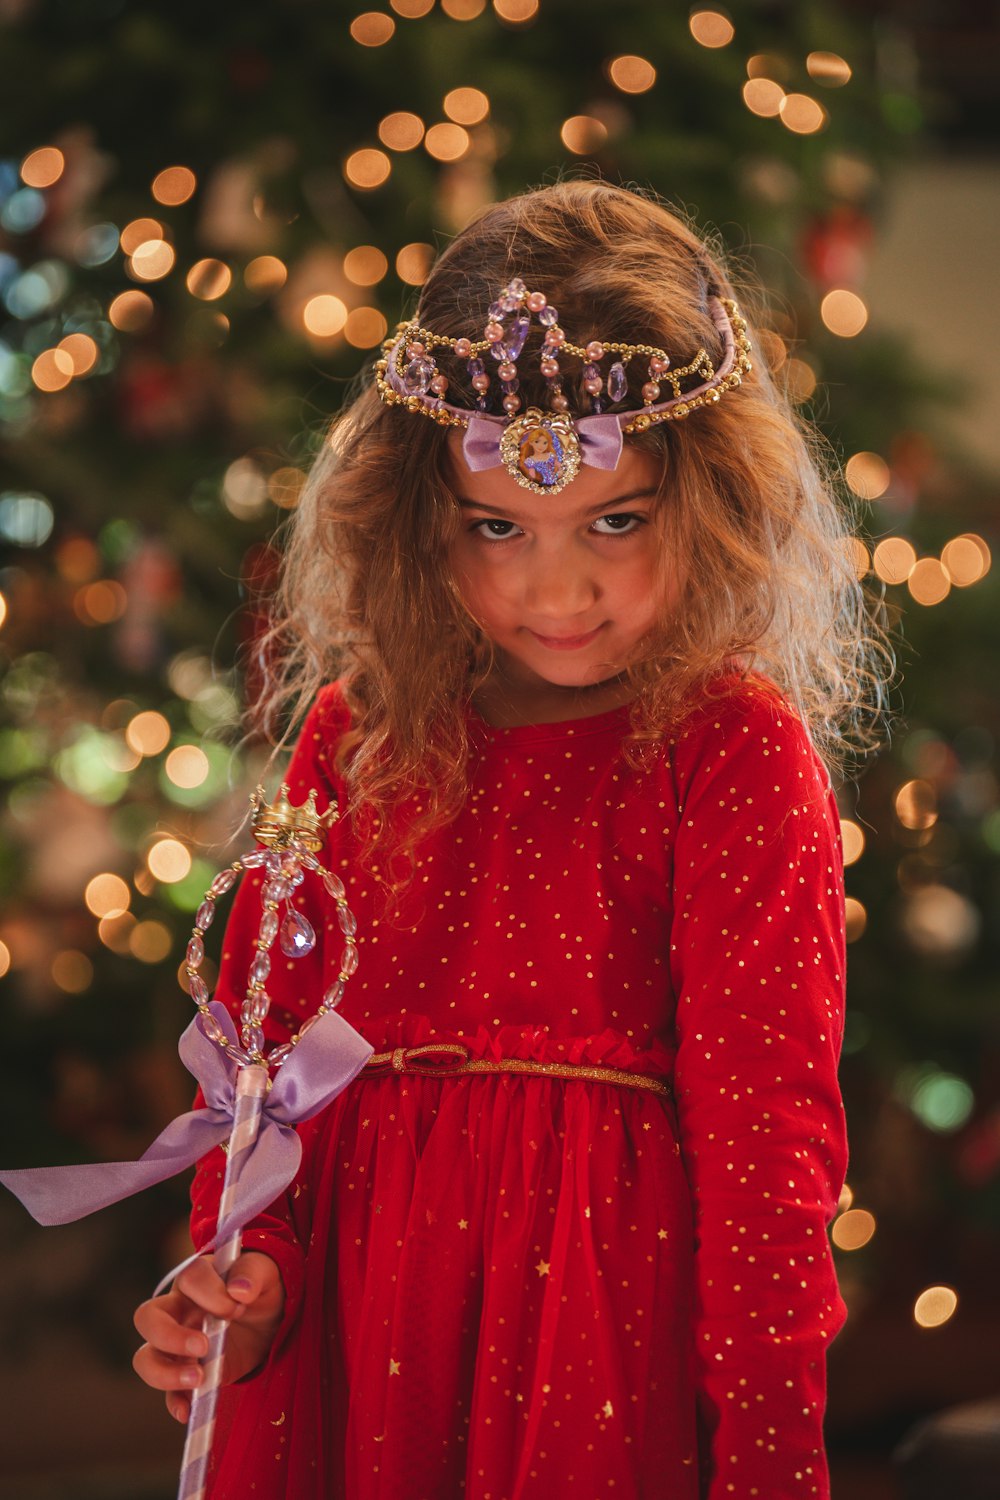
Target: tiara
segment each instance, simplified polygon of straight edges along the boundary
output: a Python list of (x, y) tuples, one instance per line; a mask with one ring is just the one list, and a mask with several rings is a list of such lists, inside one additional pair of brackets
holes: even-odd
[[(375, 370), (377, 391), (382, 401), (431, 418), (442, 426), (464, 428), (463, 453), (469, 469), (480, 470), (503, 465), (520, 486), (540, 494), (557, 493), (576, 476), (581, 463), (605, 469), (617, 468), (625, 435), (644, 431), (661, 422), (679, 420), (736, 388), (752, 366), (745, 321), (733, 299), (709, 298), (711, 317), (723, 340), (723, 357), (716, 370), (703, 347), (685, 365), (675, 366), (666, 350), (648, 345), (592, 340), (582, 347), (568, 341), (555, 308), (541, 291), (528, 291), (523, 279), (513, 278), (490, 306), (482, 339), (443, 336), (421, 326), (417, 318), (401, 323), (384, 342)], [(548, 411), (532, 405), (522, 412), (517, 363), (527, 343), (533, 316), (544, 331), (537, 360), (548, 391)], [(442, 350), (464, 367), (472, 389), (475, 408), (457, 406), (446, 399), (451, 383), (437, 363)], [(561, 361), (568, 356), (583, 361), (581, 385), (589, 411), (577, 414), (570, 412)], [(629, 369), (633, 361), (646, 363), (639, 405), (624, 406), (630, 395)], [(483, 354), (497, 362), (494, 382)], [(503, 415), (489, 410), (499, 393)], [(662, 400), (664, 385), (672, 393)]]

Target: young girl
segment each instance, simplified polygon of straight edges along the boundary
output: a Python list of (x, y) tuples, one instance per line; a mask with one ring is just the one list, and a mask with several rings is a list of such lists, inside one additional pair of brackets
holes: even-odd
[[(845, 1319), (825, 1233), (844, 1180), (847, 1145), (836, 1071), (843, 1024), (844, 934), (839, 826), (828, 771), (869, 690), (870, 636), (840, 517), (797, 419), (758, 363), (722, 266), (685, 224), (646, 197), (595, 182), (559, 184), (491, 208), (456, 238), (429, 274), (414, 321), (388, 340), (373, 383), (334, 424), (297, 513), (272, 643), (283, 647), (284, 679), (270, 706), (312, 701), (288, 777), (296, 803), (312, 788), (350, 812), (332, 829), (324, 861), (343, 876), (358, 923), (359, 964), (340, 1011), (376, 1048), (372, 1062), (326, 1112), (303, 1127), (303, 1167), (288, 1194), (250, 1227), (227, 1286), (202, 1258), (138, 1314), (138, 1371), (183, 1422), (200, 1375), (203, 1311), (232, 1319), (212, 1500), (522, 1500), (569, 1496), (623, 1500), (805, 1500), (830, 1494), (822, 1439), (826, 1349)], [(288, 1039), (342, 969), (337, 907), (313, 896), (316, 949), (271, 975), (270, 1038)], [(218, 994), (238, 1013), (260, 902), (248, 878), (227, 931)], [(193, 1192), (196, 1244), (213, 1230), (223, 1159), (202, 1161)], [(546, 468), (522, 462), (527, 436), (546, 439)]]

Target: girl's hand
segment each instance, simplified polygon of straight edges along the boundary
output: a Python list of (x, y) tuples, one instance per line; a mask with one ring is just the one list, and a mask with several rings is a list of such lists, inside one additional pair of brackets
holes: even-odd
[(236, 1259), (225, 1283), (213, 1269), (211, 1256), (201, 1257), (179, 1275), (170, 1292), (141, 1304), (134, 1316), (135, 1327), (146, 1341), (133, 1357), (133, 1367), (144, 1382), (166, 1393), (167, 1410), (177, 1421), (186, 1422), (190, 1413), (191, 1391), (202, 1383), (203, 1373), (199, 1360), (207, 1354), (208, 1342), (200, 1327), (206, 1312), (228, 1321), (223, 1367), (222, 1383), (230, 1383), (252, 1372), (265, 1359), (283, 1315), (285, 1292), (276, 1263), (264, 1253), (247, 1250)]

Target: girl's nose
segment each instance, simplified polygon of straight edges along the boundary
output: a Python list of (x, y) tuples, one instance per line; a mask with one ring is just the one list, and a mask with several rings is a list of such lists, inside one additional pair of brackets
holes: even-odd
[(554, 559), (551, 555), (547, 558), (538, 557), (531, 566), (525, 581), (524, 600), (526, 608), (536, 615), (545, 619), (570, 621), (586, 612), (597, 599), (599, 591), (590, 571), (581, 561), (567, 558)]

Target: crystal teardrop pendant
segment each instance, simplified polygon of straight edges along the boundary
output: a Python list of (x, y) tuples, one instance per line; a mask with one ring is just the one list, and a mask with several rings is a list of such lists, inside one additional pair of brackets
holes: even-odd
[(315, 932), (311, 924), (303, 914), (290, 908), (282, 924), (279, 933), (279, 941), (282, 951), (289, 957), (303, 956), (312, 951), (316, 942)]
[(610, 367), (607, 384), (608, 394), (612, 402), (618, 402), (624, 399), (628, 390), (628, 382), (624, 366), (621, 361), (617, 361)]

